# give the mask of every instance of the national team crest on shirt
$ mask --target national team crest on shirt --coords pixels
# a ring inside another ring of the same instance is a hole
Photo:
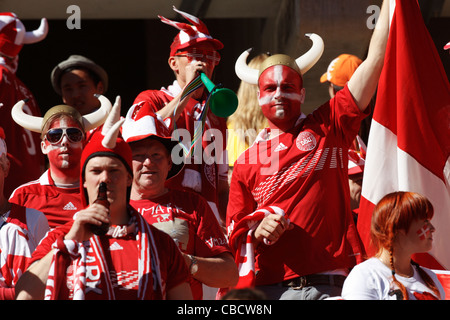
[[[299,150],[304,151],[309,151],[313,150],[316,147],[317,143],[316,139],[312,133],[307,131],[302,131],[298,136],[296,140],[296,145]]]
[[[205,163],[203,168],[204,170],[204,174],[207,179],[208,182],[214,187],[216,187],[215,180],[215,175],[216,175],[215,171],[215,167],[214,165],[210,165],[206,163]]]

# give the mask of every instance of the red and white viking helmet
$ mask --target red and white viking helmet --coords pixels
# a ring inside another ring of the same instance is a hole
[[[174,56],[177,51],[188,47],[197,44],[204,42],[208,42],[212,44],[215,50],[219,50],[223,48],[223,44],[219,40],[215,39],[210,35],[208,30],[205,24],[201,20],[194,16],[182,11],[178,10],[173,5],[173,10],[178,13],[182,16],[187,20],[193,25],[185,23],[173,21],[166,18],[158,15],[162,22],[172,26],[176,28],[180,31],[174,39],[171,46],[170,56]]]
[[[22,22],[17,17],[15,13],[9,12],[4,13],[0,13],[0,53],[8,57],[13,58],[17,56],[24,44],[30,44],[38,42],[42,40],[47,36],[48,30],[48,24],[46,19],[42,17],[40,25],[36,30],[27,32]]]
[[[366,152],[366,146],[359,135],[356,138],[356,143],[355,141],[356,146],[353,148],[349,148],[348,153],[348,176],[361,173],[364,171]]]
[[[172,158],[172,167],[168,174],[167,179],[171,178],[180,172],[184,165],[183,157],[181,153],[182,149],[173,149],[178,145],[178,141],[172,139],[171,134],[172,126],[172,122],[170,118],[162,119],[161,117],[149,110],[148,104],[142,102],[134,105],[129,109],[125,118],[125,121],[122,126],[122,137],[126,142],[130,143],[149,138],[157,140],[165,146]],[[178,159],[174,159],[172,152],[181,151],[177,155]]]
[[[450,48],[450,42],[449,42],[444,46],[444,50],[449,50]]]
[[[77,119],[83,127],[85,132],[87,132],[98,127],[104,123],[112,108],[110,101],[105,97],[101,95],[96,96],[99,100],[101,105],[99,109],[89,114],[81,116],[78,112],[73,112],[73,110],[78,111],[70,106],[62,105],[56,106],[48,110],[44,116],[44,117],[33,116],[28,114],[23,111],[23,106],[27,103],[23,100],[17,102],[13,107],[11,111],[11,116],[15,122],[24,128],[34,132],[41,133],[47,121],[56,113],[69,113],[73,115],[77,114],[81,119]]]
[[[103,125],[102,130],[95,130],[83,150],[80,161],[81,166],[80,179],[80,185],[81,197],[84,207],[89,204],[88,194],[86,189],[84,186],[85,169],[88,162],[91,159],[98,156],[102,156],[115,157],[121,161],[130,175],[132,176],[132,155],[130,146],[123,139],[120,134],[120,129],[125,119],[121,118],[121,99],[118,95]],[[131,187],[127,188],[127,198],[129,198]]]
[[[304,54],[294,60],[296,65],[289,64],[286,62],[293,59],[288,56],[280,54],[274,55],[269,57],[261,64],[260,69],[254,69],[248,66],[246,61],[252,49],[245,50],[237,59],[235,65],[235,73],[241,80],[250,84],[257,85],[259,77],[264,70],[271,66],[278,64],[286,65],[299,72],[301,76],[311,69],[315,65],[322,55],[324,50],[324,43],[321,37],[314,33],[309,33],[305,35],[311,39],[313,43],[311,48]]]

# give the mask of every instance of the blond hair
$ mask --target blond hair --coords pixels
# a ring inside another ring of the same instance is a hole
[[[232,123],[234,129],[240,140],[250,146],[254,141],[259,131],[268,126],[267,120],[262,112],[257,99],[257,85],[254,85],[241,81],[237,94],[239,103],[236,112],[229,117],[227,122],[228,124]],[[268,54],[262,53],[253,58],[248,64],[250,68],[258,69],[261,64],[268,56]]]

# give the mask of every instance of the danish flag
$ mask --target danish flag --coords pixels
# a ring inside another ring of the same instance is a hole
[[[450,225],[450,159],[450,85],[433,41],[424,23],[417,0],[397,0],[395,4],[391,0],[392,15],[384,65],[379,83],[376,103],[369,136],[362,190],[362,195],[358,220],[358,230],[369,255],[374,252],[370,244],[370,225],[373,207],[385,194],[396,191],[410,191],[420,193],[428,198],[432,202],[434,209],[434,216],[431,222],[435,227],[433,249],[428,253],[414,256],[415,260],[423,266],[434,269],[446,269],[450,267],[450,252],[448,248],[448,229]]]

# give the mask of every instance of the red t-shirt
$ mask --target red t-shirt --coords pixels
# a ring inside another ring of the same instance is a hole
[[[39,179],[20,186],[10,196],[9,202],[14,203],[28,208],[32,208],[44,213],[48,220],[49,225],[51,229],[66,223],[72,221],[74,214],[83,208],[79,187],[69,188],[56,187],[51,177],[50,172],[48,169]]]
[[[148,223],[170,235],[174,240],[180,250],[185,253],[201,257],[212,257],[225,252],[230,252],[225,236],[220,227],[214,215],[206,201],[195,193],[187,192],[181,192],[177,190],[169,190],[167,193],[155,199],[149,200],[130,200],[130,204],[145,218]],[[202,299],[202,283],[191,277],[191,286],[193,293],[194,299]]]
[[[270,284],[297,277],[342,268],[348,268],[354,265],[357,257],[361,257],[361,246],[351,212],[347,171],[348,157],[348,149],[359,129],[360,122],[364,116],[355,103],[346,86],[335,97],[309,115],[289,131],[269,140],[260,139],[240,156],[235,165],[231,182],[227,216],[227,227],[231,226],[242,218],[258,209],[273,206],[283,209],[294,228],[285,232],[274,245],[259,244],[255,252],[256,285]],[[267,133],[263,131],[259,137]]]
[[[113,238],[109,236],[100,237],[102,247],[107,264],[116,299],[137,299],[139,266],[138,265],[138,240],[136,235],[128,235],[122,238]],[[162,282],[165,284],[166,292],[186,281],[189,277],[188,269],[181,254],[175,245],[174,241],[165,233],[160,231],[154,227],[150,226],[158,252]],[[91,259],[95,259],[95,255],[88,251],[86,261],[86,287],[85,300],[103,300],[108,298],[104,286],[106,282],[104,275],[99,273],[95,262],[92,263]],[[30,264],[44,257],[51,249],[52,244],[60,237],[68,232],[73,223],[73,221],[63,226],[56,228],[47,235],[33,253]],[[68,266],[67,273],[67,277],[71,277],[71,265]],[[68,287],[63,290],[71,290],[71,282],[67,281]],[[152,287],[146,287],[151,291]]]

